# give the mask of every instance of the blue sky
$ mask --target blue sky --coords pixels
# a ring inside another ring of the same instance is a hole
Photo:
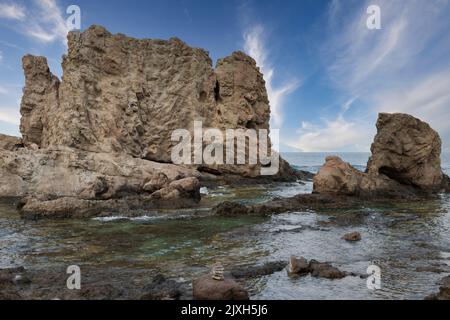
[[[43,0],[0,0],[0,133],[19,135],[19,107],[24,81],[20,58],[27,53],[47,56],[52,73],[61,76],[61,56],[66,50],[66,8],[73,3],[81,8],[82,30],[93,24],[101,24],[114,33],[120,32],[138,38],[169,38],[175,35],[190,45],[207,49],[213,61],[240,49],[253,56],[263,71],[267,84],[272,110],[271,126],[281,130],[281,149],[285,151],[368,151],[375,132],[375,124],[378,112],[406,112],[426,120],[441,134],[445,151],[450,151],[450,0],[353,0],[334,0],[330,1],[310,0],[277,1],[257,0],[238,1],[174,0],[155,1],[141,0],[113,1],[91,0],[87,1]],[[370,30],[366,27],[367,7],[374,4],[381,8],[381,30]]]

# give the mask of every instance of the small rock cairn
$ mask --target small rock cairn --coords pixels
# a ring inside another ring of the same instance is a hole
[[[215,263],[212,267],[212,271],[211,273],[212,275],[212,279],[218,281],[223,281],[224,279],[224,268],[222,264],[218,262],[219,263]]]

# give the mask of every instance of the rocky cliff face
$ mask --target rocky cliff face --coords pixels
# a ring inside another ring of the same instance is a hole
[[[22,116],[21,120],[20,128],[25,146],[48,147],[50,137],[54,134],[53,129],[57,119],[55,117],[59,110],[59,88],[60,82],[58,78],[51,73],[47,64],[47,59],[44,57],[38,57],[27,55],[22,60],[25,77],[25,86],[20,111]]]
[[[61,83],[49,71],[45,58],[26,56],[23,60],[26,82],[21,110],[23,116],[21,130],[26,144],[35,144],[42,148],[66,146],[90,152],[124,153],[134,157],[163,162],[171,162],[170,150],[176,144],[170,140],[174,129],[193,129],[194,121],[203,121],[203,128],[234,129],[269,129],[270,110],[264,79],[253,59],[241,52],[236,52],[226,58],[219,60],[215,71],[207,52],[202,49],[191,48],[179,39],[161,40],[138,40],[119,34],[114,36],[102,27],[92,26],[83,33],[73,32],[68,35],[68,53],[63,60],[63,77]],[[259,176],[259,167],[247,166],[227,166],[228,171],[247,176]]]
[[[61,81],[49,71],[46,58],[28,55],[23,58],[25,85],[21,108],[21,131],[24,139],[0,136],[0,197],[22,197],[20,207],[23,216],[32,218],[45,217],[62,217],[99,215],[106,211],[161,207],[177,207],[195,205],[199,199],[200,180],[211,174],[254,178],[260,175],[260,165],[192,166],[171,165],[171,149],[177,142],[170,141],[174,129],[193,130],[194,121],[203,121],[203,128],[232,129],[269,129],[270,108],[263,77],[253,59],[240,51],[220,60],[214,70],[207,51],[190,47],[177,38],[168,40],[132,39],[121,34],[113,35],[102,27],[93,26],[83,32],[73,32],[68,35],[68,52],[63,59],[63,76]],[[285,161],[281,161],[280,174],[270,178],[296,180],[295,174]]]
[[[419,193],[430,193],[450,190],[449,178],[443,174],[440,161],[441,149],[441,141],[439,135],[427,124],[407,114],[392,114],[380,113],[377,125],[378,132],[372,145],[372,155],[368,163],[366,173],[362,173],[337,157],[328,157],[325,164],[314,178],[314,193],[321,193],[349,195],[384,196],[409,196]]]

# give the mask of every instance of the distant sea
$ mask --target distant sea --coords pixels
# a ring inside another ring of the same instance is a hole
[[[371,153],[359,152],[292,152],[282,153],[282,157],[292,165],[296,169],[317,173],[320,168],[325,162],[325,157],[334,155],[341,157],[345,161],[349,163],[359,170],[365,171],[368,159]],[[450,153],[443,153],[441,156],[441,165],[444,172],[450,175]]]

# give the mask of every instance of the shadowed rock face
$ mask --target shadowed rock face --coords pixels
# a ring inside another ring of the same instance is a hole
[[[48,146],[50,138],[55,134],[60,134],[52,130],[57,122],[56,116],[59,112],[59,101],[58,92],[60,83],[59,79],[50,72],[46,58],[27,55],[22,59],[25,76],[25,87],[20,110],[22,117],[21,116],[20,130],[22,134],[25,145],[28,146],[34,145],[44,147]]]
[[[368,163],[366,173],[362,173],[337,157],[328,157],[325,164],[314,178],[314,193],[320,193],[351,195],[384,195],[389,196],[396,195],[448,191],[449,189],[448,177],[443,174],[441,167],[441,141],[439,135],[427,124],[407,114],[391,114],[381,113],[377,123],[378,132],[372,145],[372,155]]]
[[[443,175],[441,168],[441,140],[437,132],[435,131],[426,123],[409,115],[403,114],[393,114],[381,113],[378,119],[377,126],[378,132],[371,147],[372,155],[367,165],[369,174],[383,174],[403,184],[410,185],[423,189],[439,189],[442,183]]]
[[[172,132],[176,129],[186,129],[193,132],[194,121],[203,121],[203,128],[234,129],[269,129],[270,107],[263,77],[254,60],[242,52],[234,52],[231,56],[218,60],[215,71],[207,52],[203,49],[191,48],[179,39],[173,38],[167,41],[147,39],[141,40],[127,37],[121,34],[113,35],[101,26],[93,26],[83,32],[71,32],[68,37],[68,52],[63,59],[63,77],[61,82],[50,73],[45,57],[26,56],[23,60],[26,82],[21,109],[22,116],[21,129],[26,145],[35,144],[42,148],[66,146],[86,151],[109,153],[124,153],[134,157],[160,162],[171,162],[171,148],[179,142],[171,142]],[[259,175],[260,171],[257,165],[227,166],[218,169],[222,171],[252,177]]]

